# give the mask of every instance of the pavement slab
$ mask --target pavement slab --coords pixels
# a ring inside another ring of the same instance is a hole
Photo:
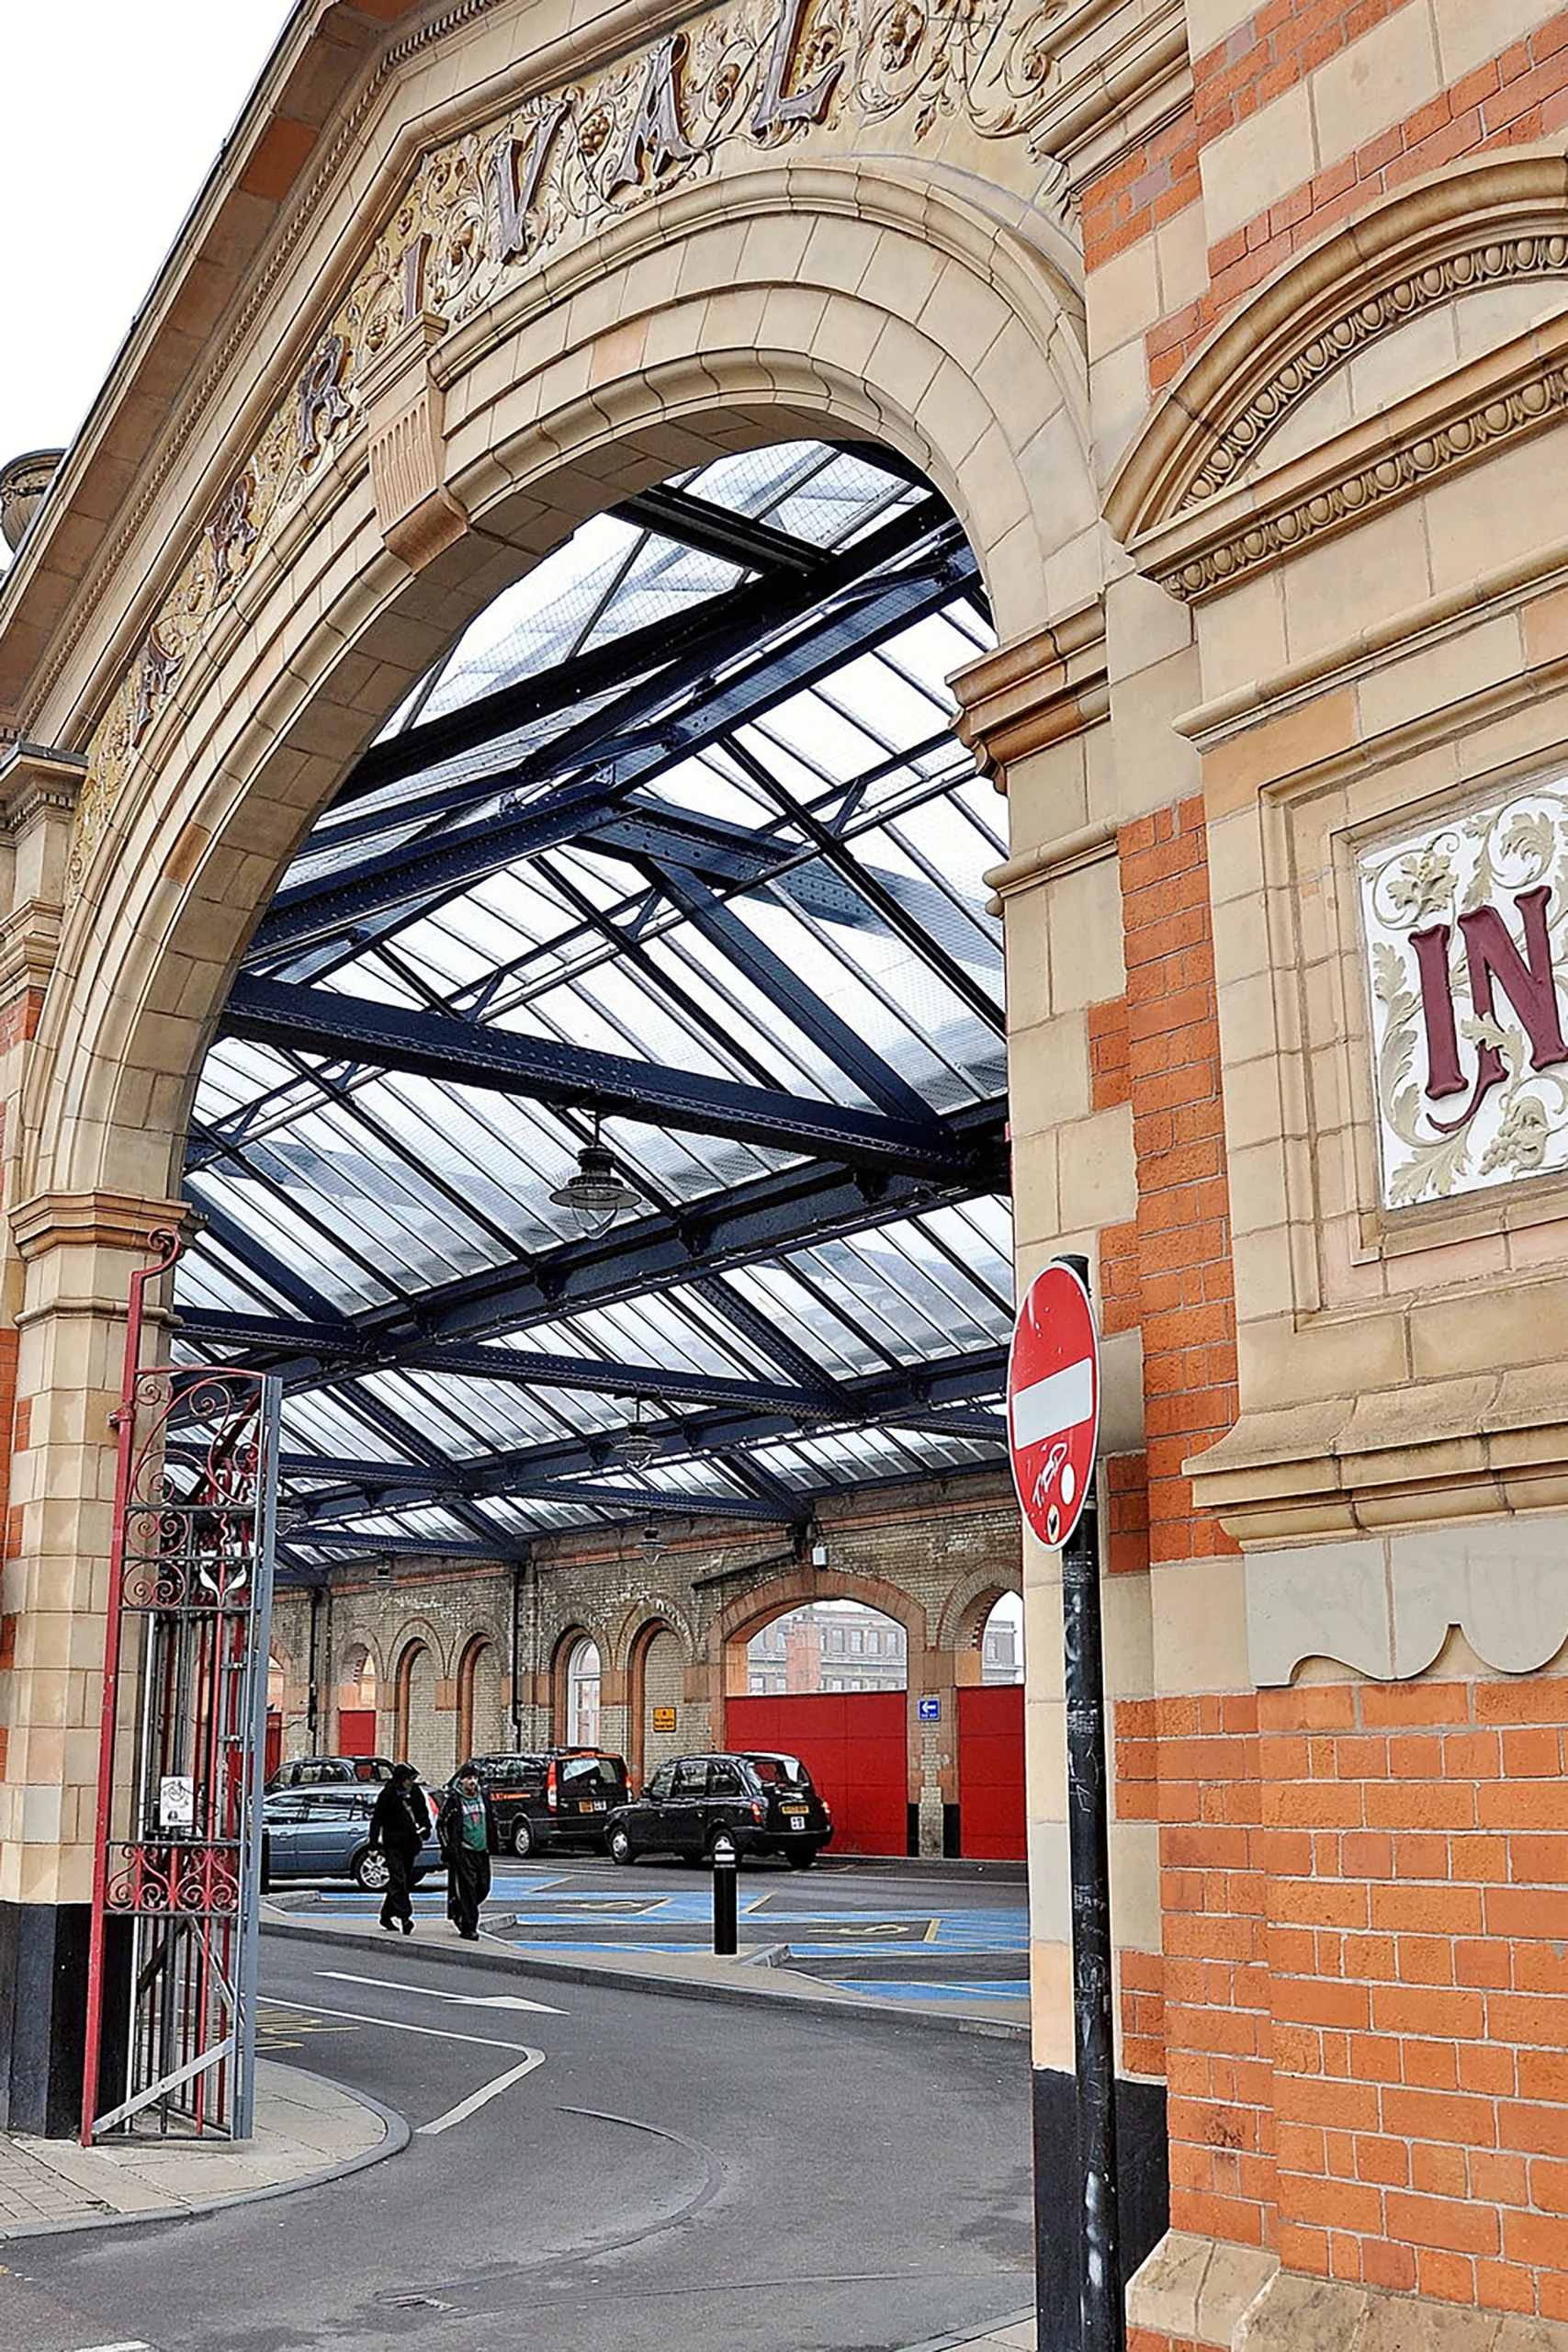
[[[256,2067],[255,2131],[250,2141],[234,2144],[148,2135],[85,2148],[75,2143],[0,2132],[0,2240],[137,2218],[153,2218],[197,2211],[331,2177],[396,2152],[408,2139],[406,2124],[363,2096],[302,2070],[261,2058]]]

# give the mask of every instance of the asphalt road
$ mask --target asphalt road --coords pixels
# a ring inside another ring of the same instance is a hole
[[[417,2127],[407,2152],[340,2183],[195,2220],[12,2242],[0,2288],[0,2352],[73,2352],[140,2343],[158,2352],[893,2352],[950,2331],[979,2329],[1028,2301],[1031,2285],[1026,2052],[1017,2041],[913,2028],[871,2013],[832,2019],[670,1999],[638,1989],[498,1978],[414,1940],[368,1953],[263,1940],[264,2051],[370,2092]]]

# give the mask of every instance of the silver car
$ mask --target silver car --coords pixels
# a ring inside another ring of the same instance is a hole
[[[369,1818],[379,1791],[375,1785],[329,1784],[279,1791],[265,1796],[263,1807],[263,1883],[269,1886],[284,1883],[348,1877],[367,1892],[383,1892],[388,1877],[385,1855],[369,1848]],[[441,1863],[433,1829],[420,1854],[413,1875],[415,1884]],[[436,1807],[426,1793],[433,1822]]]

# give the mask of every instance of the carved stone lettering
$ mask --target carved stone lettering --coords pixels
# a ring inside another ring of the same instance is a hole
[[[1554,781],[1456,820],[1439,832],[1370,851],[1360,861],[1361,904],[1369,947],[1372,1026],[1385,1204],[1397,1207],[1568,1166],[1568,1041],[1564,1037],[1562,989],[1568,980],[1568,781]],[[1463,1096],[1455,1115],[1441,1119],[1433,1105]]]
[[[208,537],[212,554],[212,592],[216,598],[243,567],[259,535],[250,517],[255,484],[248,466],[226,493],[208,527]]]
[[[297,432],[300,459],[308,461],[323,450],[338,427],[353,415],[352,406],[341,384],[347,347],[342,336],[332,334],[324,341],[297,387]]]
[[[607,196],[639,181],[645,157],[654,178],[675,164],[693,160],[698,153],[682,130],[677,90],[678,73],[686,52],[686,36],[677,33],[658,44],[649,60],[639,96],[621,153],[604,184]]]
[[[566,101],[558,101],[529,125],[522,138],[506,137],[491,151],[491,166],[497,195],[500,232],[496,258],[504,265],[524,257],[530,249],[529,216],[534,209],[555,137],[570,109]]]
[[[841,56],[804,88],[788,95],[785,88],[794,72],[807,0],[784,0],[769,49],[763,89],[752,117],[752,130],[762,139],[798,124],[822,123],[847,62]]]
[[[164,644],[154,628],[144,642],[138,664],[136,695],[131,715],[130,740],[132,747],[138,745],[169,690],[181,665],[182,655]]]

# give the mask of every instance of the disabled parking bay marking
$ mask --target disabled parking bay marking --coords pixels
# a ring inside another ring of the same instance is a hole
[[[463,2120],[502,2092],[546,2063],[546,2053],[524,2044],[366,2014],[335,2010],[317,2003],[293,2002],[274,1995],[264,1997],[264,2007],[348,2019],[355,2023],[396,2031],[519,2052],[523,2062],[500,2075],[440,2116],[415,2129],[422,2135],[437,2135]]]
[[[808,1917],[799,1922],[806,1931],[800,1941],[816,1946],[826,1942],[871,1940],[928,1943],[934,1941],[941,1923],[937,1919],[871,1920],[848,1919],[829,1920]]]

